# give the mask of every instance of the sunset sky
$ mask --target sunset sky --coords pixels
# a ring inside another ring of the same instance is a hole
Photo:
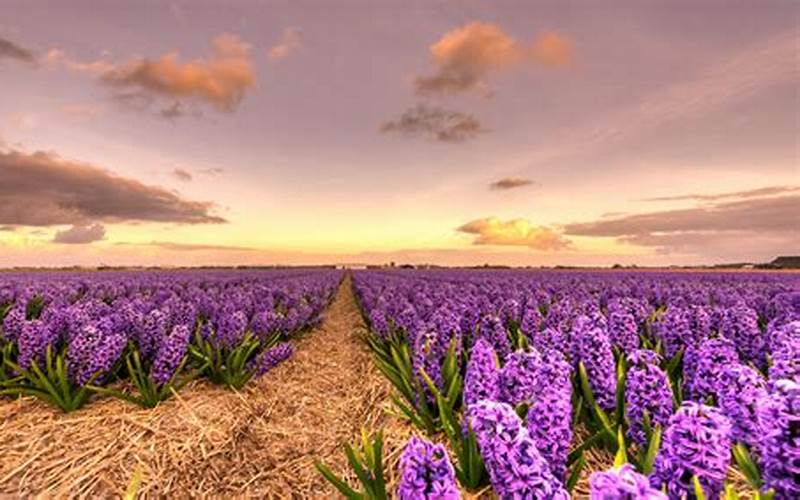
[[[795,0],[775,1],[395,1],[64,1],[6,0],[0,20],[0,267],[117,264],[298,264],[336,262],[430,262],[455,265],[489,263],[525,265],[638,263],[644,265],[763,261],[800,251],[800,5]]]

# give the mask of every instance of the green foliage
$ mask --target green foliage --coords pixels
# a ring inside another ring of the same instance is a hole
[[[9,359],[4,359],[4,364],[15,373],[20,374],[19,378],[0,391],[0,395],[22,396],[26,395],[35,397],[66,412],[74,411],[84,405],[91,395],[90,389],[86,386],[76,386],[69,378],[66,367],[66,349],[54,354],[52,347],[48,346],[42,368],[35,361],[28,370],[24,369]],[[100,374],[96,374],[89,382],[90,385]]]
[[[92,385],[88,386],[92,391],[112,396],[138,405],[144,408],[153,408],[163,401],[168,399],[187,384],[196,378],[203,371],[205,365],[187,374],[182,373],[189,356],[185,356],[169,381],[161,387],[150,378],[150,370],[141,361],[138,351],[135,346],[130,345],[125,360],[125,365],[129,379],[136,389],[135,393],[117,389]]]
[[[333,473],[328,466],[319,461],[315,461],[315,466],[322,476],[328,481],[346,498],[352,500],[384,500],[388,499],[383,467],[383,434],[381,430],[372,438],[363,429],[359,448],[355,448],[349,444],[345,445],[345,452],[350,466],[359,480],[361,487],[358,491],[353,488],[344,480]]]
[[[230,387],[238,390],[244,387],[254,376],[256,368],[251,362],[262,350],[273,346],[280,340],[280,334],[276,332],[265,341],[261,340],[248,331],[241,342],[236,347],[230,348],[216,345],[211,341],[202,337],[199,327],[195,332],[193,343],[189,345],[189,353],[199,367],[199,374],[203,374],[213,383]]]
[[[39,319],[44,308],[44,298],[40,295],[34,295],[28,302],[26,305],[26,320],[30,321],[31,320]]]
[[[746,445],[742,443],[736,443],[732,448],[732,455],[739,469],[742,473],[750,486],[755,490],[759,491],[763,484],[758,465],[752,457]]]

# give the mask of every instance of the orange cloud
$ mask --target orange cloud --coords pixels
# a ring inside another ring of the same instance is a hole
[[[286,28],[283,33],[281,39],[278,44],[270,48],[267,53],[267,56],[270,61],[275,62],[286,58],[301,48],[301,31],[297,28]]]
[[[524,219],[516,219],[505,221],[492,217],[472,221],[459,227],[457,231],[468,234],[475,235],[473,245],[524,246],[534,249],[549,251],[560,250],[570,247],[571,242],[553,229],[543,226],[534,226]]]
[[[436,70],[432,76],[418,77],[414,82],[417,94],[450,94],[471,91],[477,91],[486,95],[491,95],[491,91],[485,80],[488,74],[505,70],[526,63],[540,64],[551,67],[568,65],[573,59],[573,48],[570,40],[558,34],[549,32],[540,35],[529,45],[521,44],[509,36],[496,24],[473,22],[447,33],[437,42],[430,47],[431,58]]]
[[[234,35],[224,34],[212,39],[212,54],[206,59],[197,59],[186,62],[180,62],[177,53],[166,54],[156,59],[137,59],[121,65],[115,65],[101,74],[100,78],[103,83],[115,88],[141,93],[145,97],[162,97],[170,99],[195,99],[211,105],[220,111],[230,112],[236,108],[244,96],[246,91],[255,84],[256,78],[250,55],[250,45]]]

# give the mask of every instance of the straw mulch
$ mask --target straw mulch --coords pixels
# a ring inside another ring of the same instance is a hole
[[[109,398],[98,399],[76,413],[65,415],[30,398],[0,401],[0,496],[121,496],[138,468],[143,479],[138,492],[152,496],[252,496],[282,498],[332,497],[334,491],[314,469],[313,461],[320,458],[337,472],[350,478],[341,444],[353,440],[364,426],[369,430],[385,428],[387,456],[391,484],[395,482],[395,465],[410,430],[384,411],[389,388],[355,334],[364,326],[347,280],[342,286],[321,327],[296,340],[297,354],[240,393],[198,382],[151,411]]]

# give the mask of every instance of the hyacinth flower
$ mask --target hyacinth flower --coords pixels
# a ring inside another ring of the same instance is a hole
[[[571,368],[561,352],[550,350],[543,353],[535,377],[538,383],[533,394],[526,416],[527,429],[537,448],[548,463],[554,476],[563,481],[567,470],[567,457],[573,435],[572,424],[572,401]]]
[[[670,498],[693,497],[695,489],[695,477],[707,498],[718,498],[722,491],[731,455],[731,425],[729,419],[716,408],[688,401],[687,400],[669,420],[655,464],[655,470],[650,479],[653,486],[659,488],[664,487]]]
[[[721,386],[721,377],[725,367],[739,363],[739,358],[734,344],[729,339],[722,337],[708,339],[696,346],[689,346],[683,359],[683,378],[685,397],[698,402],[702,402],[708,399],[717,397]]]
[[[673,395],[668,377],[665,371],[659,367],[660,357],[654,352],[647,350],[637,350],[628,355],[627,360],[628,369],[625,384],[625,416],[628,426],[627,432],[629,437],[642,448],[648,444],[648,433],[646,427],[653,427],[657,425],[664,428],[673,412]]]
[[[478,339],[470,351],[470,355],[467,364],[463,392],[464,406],[467,408],[481,400],[500,400],[500,387],[499,383],[500,373],[497,357],[491,345],[483,339]]]
[[[91,389],[96,392],[109,395],[138,405],[145,408],[152,408],[170,397],[199,375],[202,371],[202,367],[189,373],[184,373],[184,367],[188,359],[188,348],[192,338],[191,331],[187,325],[177,325],[172,329],[171,333],[161,339],[154,358],[149,362],[141,356],[135,344],[131,345],[125,360],[125,364],[130,381],[136,389],[135,394],[120,389],[90,385]]]
[[[509,354],[499,376],[500,392],[500,401],[515,406],[522,404],[530,404],[533,399],[538,386],[537,373],[542,360],[538,350],[519,350]]]
[[[761,433],[758,448],[763,479],[764,489],[772,489],[775,493],[775,498],[780,500],[800,498],[800,426],[800,384],[791,380],[782,380],[776,382],[771,393],[761,401],[758,410],[758,420]]]
[[[499,317],[491,315],[487,315],[480,320],[477,333],[477,338],[485,339],[493,348],[503,362],[511,352],[512,348],[508,333],[505,326]]]
[[[592,473],[589,480],[591,500],[667,500],[667,495],[651,486],[647,477],[637,472],[632,465],[627,463],[606,471],[600,471]]]
[[[413,436],[408,442],[400,459],[401,476],[397,490],[397,497],[402,500],[455,500],[461,498],[456,482],[454,470],[443,445],[433,443]]]
[[[654,325],[654,330],[655,338],[659,340],[664,352],[664,356],[668,359],[672,358],[678,354],[678,352],[698,343],[703,339],[699,338],[700,332],[692,330],[689,312],[685,308],[676,306],[670,306]]]
[[[346,498],[350,500],[388,500],[388,495],[386,489],[386,484],[383,467],[383,431],[378,431],[374,437],[369,436],[366,431],[362,430],[360,443],[345,445],[345,452],[349,463],[360,483],[361,489],[357,490],[352,487],[343,479],[335,475],[328,466],[317,460],[314,464],[319,473],[329,482]]]
[[[608,329],[609,337],[613,345],[619,348],[625,353],[629,353],[637,349],[640,342],[637,323],[633,314],[623,310],[616,310],[609,313],[608,321]]]
[[[568,499],[569,495],[563,485],[552,473],[549,466],[513,408],[505,403],[482,401],[471,407],[469,418],[494,489],[498,496],[503,499],[530,498],[545,499]]]
[[[582,316],[575,321],[572,332],[572,339],[577,360],[584,368],[594,398],[601,407],[606,410],[615,408],[617,401],[616,393],[617,388],[614,356],[610,340],[606,332],[596,326],[590,317]]]
[[[732,439],[736,442],[741,442],[753,447],[757,444],[760,434],[757,421],[757,411],[759,402],[767,395],[767,384],[765,379],[758,371],[747,365],[735,364],[725,368],[720,379],[720,389],[718,395],[717,402],[720,409],[729,419],[732,425]]]
[[[766,350],[764,337],[759,327],[758,314],[744,303],[740,303],[735,306],[726,310],[720,326],[721,334],[727,338],[731,339],[735,345],[740,358],[743,362],[752,363],[758,367],[764,367],[766,360]]]
[[[793,321],[770,332],[773,339],[770,357],[770,366],[768,372],[770,382],[773,384],[780,380],[788,379],[800,384],[800,321]]]

